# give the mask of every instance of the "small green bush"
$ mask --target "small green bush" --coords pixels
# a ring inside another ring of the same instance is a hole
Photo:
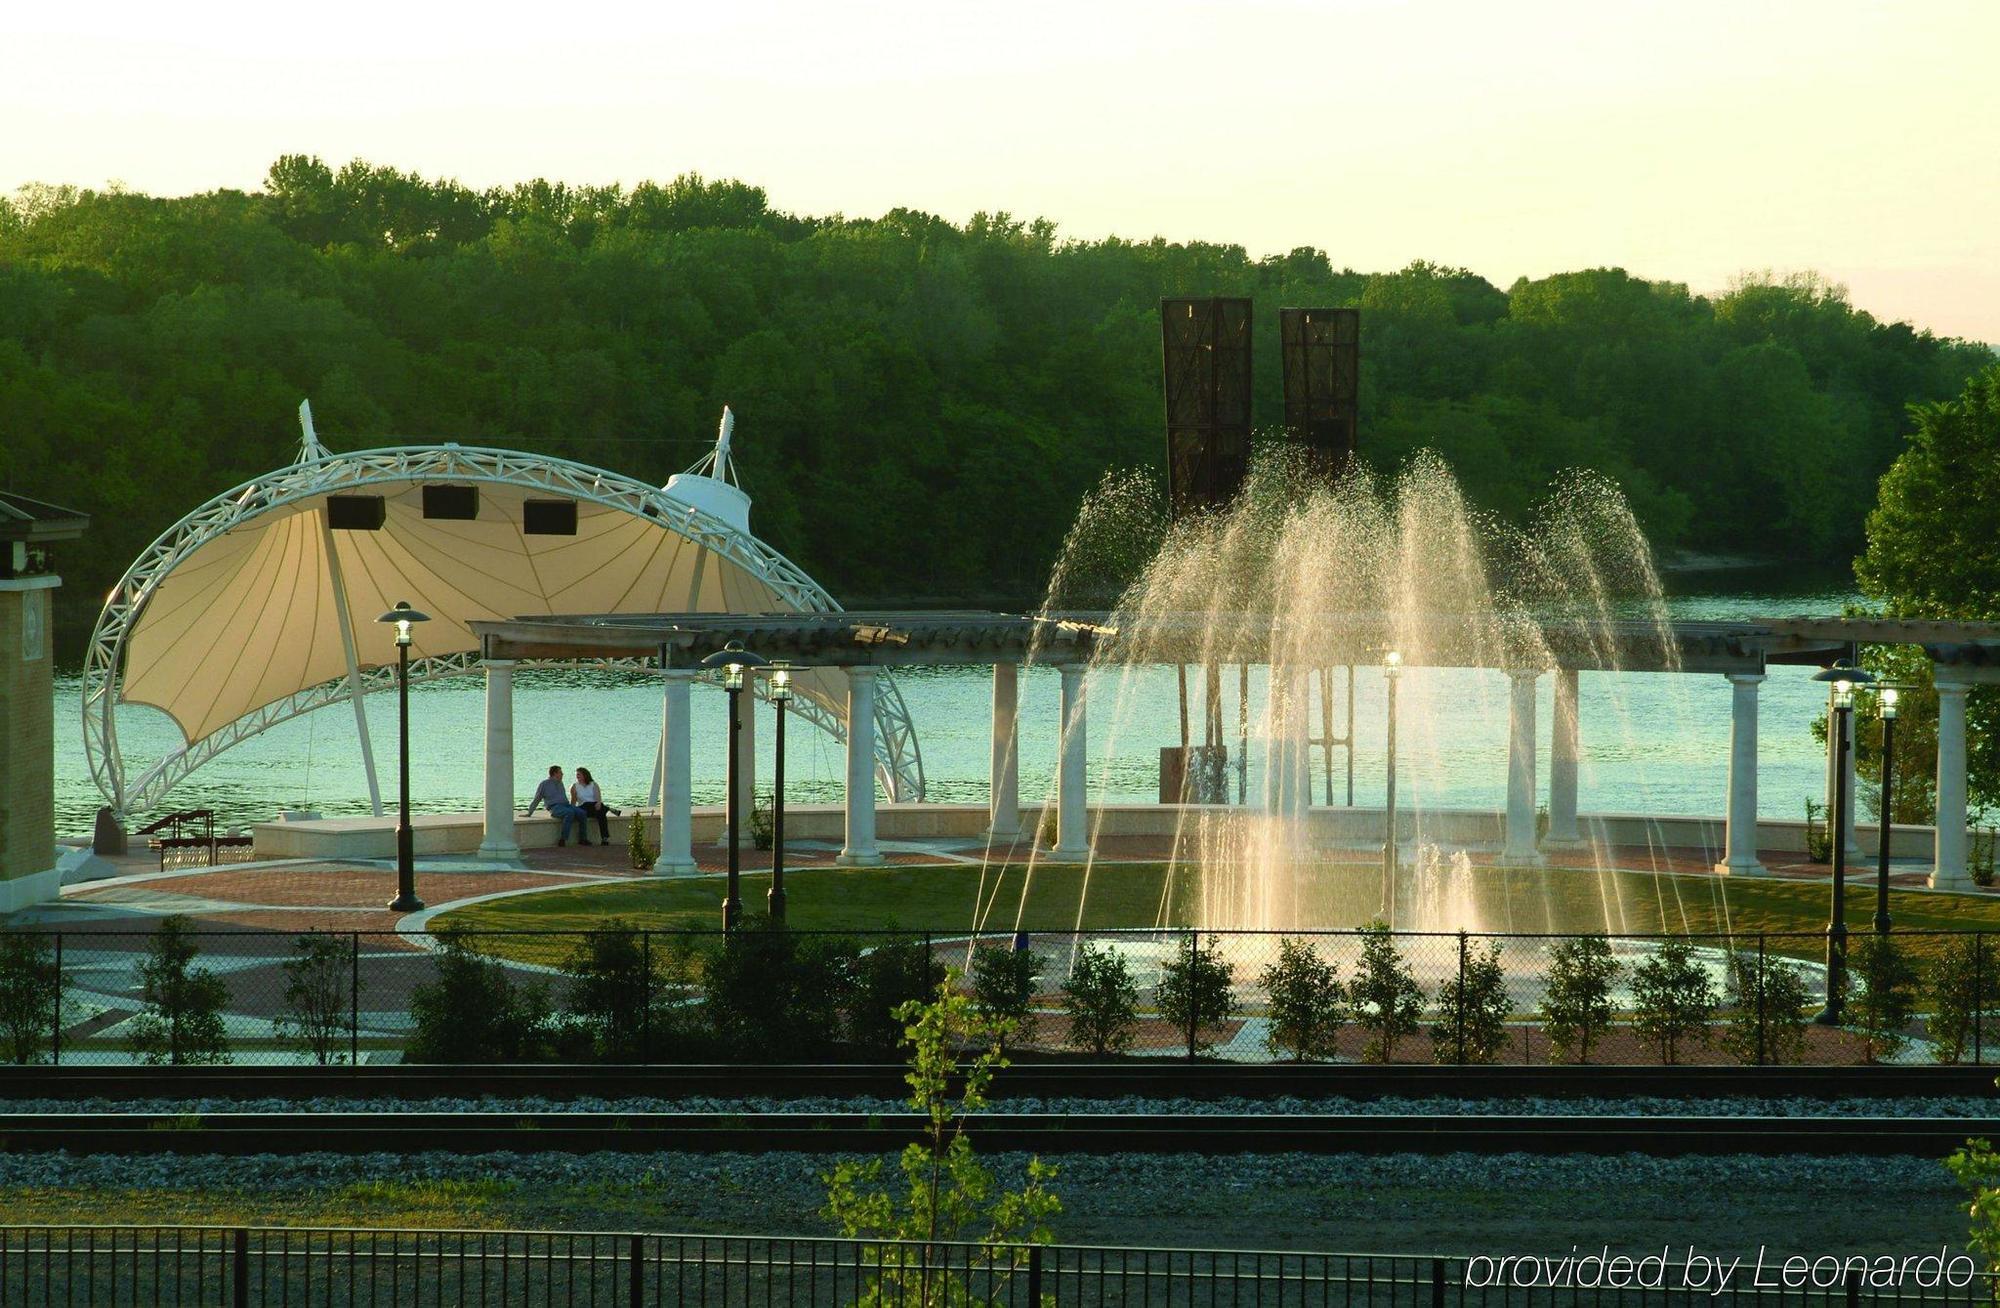
[[[1869,1060],[1878,1061],[1895,1056],[1908,1042],[1907,1028],[1914,1014],[1918,972],[1910,957],[1894,937],[1868,933],[1852,951],[1849,978],[1849,1022],[1858,1025],[1867,1042]]]
[[[539,983],[514,983],[501,963],[475,952],[464,935],[448,931],[439,933],[435,980],[415,987],[410,1005],[414,1028],[404,1058],[411,1063],[472,1064],[541,1062],[550,1055],[555,1029],[547,987]]]
[[[210,1064],[228,1061],[228,1044],[222,1014],[228,995],[226,984],[211,971],[191,966],[198,953],[183,917],[176,915],[163,919],[148,944],[147,957],[138,967],[142,997],[149,1007],[132,1021],[132,1045],[148,1064]]]
[[[1553,1059],[1588,1063],[1592,1047],[1612,1022],[1615,1012],[1610,989],[1621,968],[1611,953],[1608,940],[1601,935],[1566,938],[1551,950],[1547,985],[1540,1012]]]
[[[53,1033],[59,1018],[62,995],[68,981],[57,966],[54,948],[49,938],[40,932],[16,931],[0,934],[0,1056],[17,1064],[40,1063],[54,1051]]]
[[[1454,974],[1439,983],[1431,1031],[1434,1057],[1438,1063],[1484,1064],[1496,1061],[1506,1043],[1506,1022],[1512,1008],[1501,963],[1501,944],[1490,940],[1484,953],[1471,948],[1466,932],[1460,931],[1458,941],[1463,975]]]
[[[1264,970],[1259,980],[1268,1000],[1267,1048],[1275,1056],[1288,1055],[1296,1060],[1332,1058],[1336,1054],[1338,1035],[1347,1017],[1345,994],[1335,965],[1323,959],[1308,940],[1280,939],[1278,959]]]
[[[1138,989],[1122,954],[1085,942],[1079,951],[1068,979],[1062,984],[1063,1008],[1069,1022],[1069,1039],[1098,1055],[1123,1052],[1132,1042],[1137,1022]]]
[[[1370,1034],[1362,1053],[1365,1060],[1386,1064],[1393,1059],[1397,1039],[1417,1032],[1421,1027],[1424,995],[1411,969],[1397,949],[1388,924],[1378,919],[1362,929],[1362,954],[1346,990],[1355,1023]]]
[[[1974,1045],[1974,1026],[1981,1010],[1990,1006],[2000,988],[1992,974],[1997,962],[1985,940],[1975,935],[1953,936],[1925,972],[1924,987],[1933,1011],[1927,1029],[1935,1060],[1946,1064],[1960,1061]]]
[[[765,851],[772,849],[775,837],[775,819],[773,809],[767,801],[768,797],[758,797],[753,803],[749,824],[753,845],[756,850]]]
[[[1732,958],[1728,999],[1731,1011],[1720,1041],[1724,1049],[1741,1063],[1781,1065],[1797,1062],[1804,1052],[1808,1022],[1807,1009],[1814,999],[1804,973],[1795,963],[1773,956],[1743,950]]]
[[[974,1004],[980,1017],[988,1023],[1005,1024],[1009,1034],[1004,1041],[1020,1043],[1032,1040],[1033,1028],[1032,1005],[1037,983],[1038,959],[1031,949],[999,944],[988,944],[977,947],[972,956],[970,977]]]
[[[274,1024],[279,1035],[323,1066],[346,1062],[352,1046],[356,1002],[360,983],[352,938],[337,936],[325,931],[309,931],[295,938],[294,956],[281,965],[285,976],[284,1009]]]
[[[647,841],[644,816],[636,810],[631,813],[628,828],[628,855],[632,869],[637,872],[649,872],[657,859],[659,851]]]
[[[1163,965],[1155,996],[1155,1004],[1162,1018],[1186,1038],[1190,1057],[1214,1047],[1207,1033],[1216,1025],[1226,1021],[1236,1012],[1233,965],[1221,956],[1218,937],[1211,935],[1205,946],[1192,932],[1180,939],[1173,955]]]
[[[744,1061],[797,1062],[825,1056],[841,1041],[855,981],[856,948],[844,938],[791,932],[756,917],[729,933],[721,948],[707,957],[703,978],[703,1006],[717,1050],[728,1059]]]
[[[1683,1042],[1704,1036],[1719,1001],[1713,982],[1696,958],[1693,945],[1682,937],[1662,940],[1655,955],[1634,966],[1632,992],[1635,1023],[1642,1037],[1653,1044],[1664,1065],[1676,1065]]]
[[[623,1063],[653,1061],[691,1036],[691,952],[680,932],[646,933],[615,917],[580,938],[560,967],[567,981],[565,1018],[558,1046],[565,1059]]]
[[[852,981],[847,1008],[848,1039],[871,1055],[895,1056],[903,1042],[905,1023],[896,1013],[906,1004],[922,1005],[936,994],[948,971],[924,939],[893,939],[867,948],[850,962]]]

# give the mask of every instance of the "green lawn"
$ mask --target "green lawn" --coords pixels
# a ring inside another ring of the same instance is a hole
[[[982,919],[987,930],[1064,930],[1080,924],[1089,929],[1193,924],[1202,918],[1199,887],[1191,870],[1159,864],[1103,864],[1088,873],[1069,865],[991,868],[951,866],[802,870],[787,875],[789,920],[796,927],[853,931],[886,928],[962,933]],[[1609,931],[1614,933],[1821,932],[1828,914],[1826,883],[1563,869],[1475,868],[1469,876],[1473,910],[1482,927],[1496,932]],[[636,881],[569,888],[456,909],[437,920],[436,927],[478,930],[575,931],[595,928],[612,918],[655,929],[717,926],[722,885],[719,878]],[[1331,927],[1358,926],[1388,909],[1378,867],[1316,864],[1299,873],[1297,919]],[[1894,890],[1891,912],[1900,930],[2000,929],[2000,898]],[[1852,931],[1869,930],[1873,909],[1872,884],[1849,882],[1845,916]],[[746,875],[741,879],[746,912],[761,913],[768,889],[767,874]],[[1771,942],[1784,953],[1813,954],[1813,941]],[[502,951],[528,958],[546,952],[525,940]],[[1405,883],[1396,894],[1407,904],[1416,890]]]

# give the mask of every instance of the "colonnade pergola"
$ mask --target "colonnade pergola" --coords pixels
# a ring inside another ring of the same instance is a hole
[[[1225,649],[1215,643],[1216,615],[1188,615],[1135,629],[1101,613],[1028,617],[987,611],[541,617],[471,622],[489,678],[484,855],[515,856],[511,668],[516,661],[657,656],[663,671],[661,874],[693,871],[689,692],[701,659],[735,641],[771,659],[847,674],[844,865],[877,864],[872,698],[877,670],[912,666],[992,666],[993,676],[988,834],[1008,842],[1021,834],[1018,764],[1019,667],[1030,659],[1060,670],[1061,741],[1057,773],[1055,858],[1082,858],[1091,849],[1086,790],[1085,674],[1092,662],[1268,663],[1278,704],[1293,700],[1310,667],[1379,663],[1385,650],[1398,649],[1405,666],[1498,667],[1510,676],[1506,804],[1501,860],[1524,865],[1585,841],[1578,814],[1581,674],[1606,672],[1720,675],[1727,682],[1732,707],[1721,874],[1762,874],[1757,842],[1759,691],[1770,665],[1828,666],[1868,645],[1920,646],[1933,662],[1938,695],[1937,818],[1931,886],[1967,887],[1966,695],[1974,684],[2000,682],[2000,624],[1816,617],[1732,622],[1534,620],[1492,637],[1491,619],[1350,614],[1293,622],[1237,614]],[[1276,711],[1267,760],[1264,806],[1270,812],[1303,812],[1311,806],[1304,714]],[[1542,676],[1553,677],[1546,832],[1538,836],[1538,686]],[[1438,632],[1478,632],[1480,638],[1436,639]],[[1854,845],[1852,811],[1843,838]]]

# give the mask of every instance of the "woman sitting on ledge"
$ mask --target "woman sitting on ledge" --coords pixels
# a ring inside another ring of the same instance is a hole
[[[580,766],[576,770],[577,779],[570,790],[570,801],[581,815],[580,843],[589,844],[581,836],[587,833],[587,822],[594,816],[598,824],[602,842],[609,844],[608,817],[611,811],[603,803],[600,789],[588,768]]]

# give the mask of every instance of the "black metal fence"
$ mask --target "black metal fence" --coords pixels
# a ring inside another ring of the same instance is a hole
[[[1848,946],[1841,1025],[1810,1022],[1826,994],[1825,935],[1793,932],[1628,936],[1357,931],[1204,933],[1179,929],[1034,931],[977,937],[917,932],[521,931],[456,933],[451,950],[429,937],[383,932],[0,930],[0,1063],[708,1062],[728,1059],[874,1061],[896,1056],[895,1003],[930,991],[949,968],[987,1000],[1013,975],[1017,1049],[1029,1052],[1445,1063],[1853,1063],[1890,1060],[1984,1062],[1986,1014],[2000,998],[2000,961],[1986,932],[1894,932],[1885,951],[1862,932]],[[791,991],[768,984],[773,974],[793,977]]]
[[[379,1305],[408,1308],[430,1305],[1033,1305],[1299,1305],[1463,1306],[1549,1304],[1991,1304],[1994,1280],[1961,1253],[1903,1261],[1886,1273],[1875,1258],[1825,1258],[1798,1268],[1741,1265],[1719,1292],[1711,1269],[1633,1255],[1571,1262],[1297,1252],[990,1245],[771,1237],[510,1231],[0,1226],[0,1302],[9,1305]]]

